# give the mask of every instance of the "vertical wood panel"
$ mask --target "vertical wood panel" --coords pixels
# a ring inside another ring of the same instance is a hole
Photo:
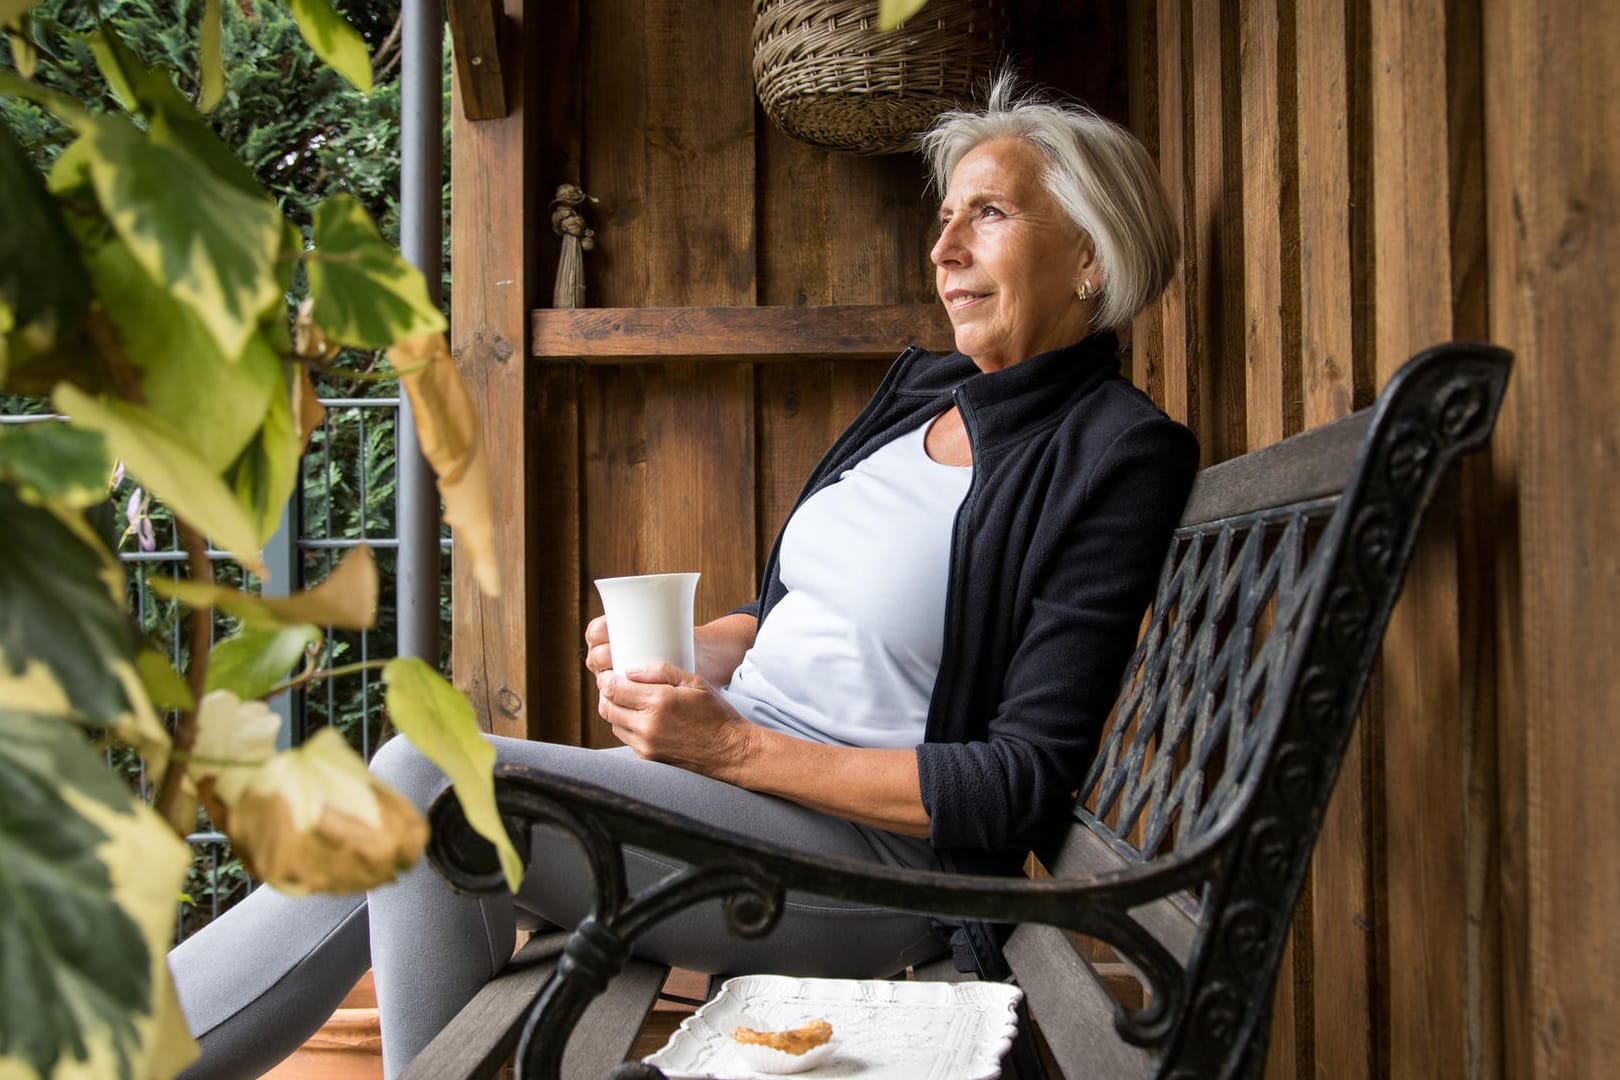
[[[936,200],[927,193],[924,161],[916,154],[864,157],[827,152],[793,141],[765,122],[760,136],[762,231],[759,255],[760,300],[765,304],[924,302],[934,299],[929,259]],[[843,361],[761,365],[756,368],[758,441],[757,517],[758,559],[761,566],[810,469],[872,394],[888,365],[888,360],[868,363]]]
[[[755,302],[755,158],[749,10],[742,5],[689,5],[678,0],[649,0],[647,46],[648,286],[642,305],[747,305]],[[707,622],[754,593],[754,384],[750,365],[655,365],[646,375],[647,485],[644,494],[645,572],[701,570],[696,618]]]
[[[1206,464],[1225,460],[1233,455],[1224,416],[1219,409],[1224,397],[1219,364],[1240,361],[1238,356],[1223,350],[1224,274],[1238,275],[1238,268],[1223,264],[1224,177],[1222,97],[1221,88],[1223,50],[1220,4],[1194,3],[1185,5],[1182,18],[1183,47],[1192,49],[1185,58],[1188,108],[1185,120],[1186,139],[1188,248],[1184,255],[1188,302],[1188,382],[1198,392],[1193,410]]]
[[[1183,32],[1183,0],[1158,0],[1156,16],[1158,41],[1159,158],[1160,174],[1173,212],[1177,215],[1182,241],[1182,270],[1172,278],[1161,300],[1164,392],[1160,404],[1170,416],[1188,425],[1203,441],[1204,433],[1197,412],[1197,374],[1192,365],[1189,344],[1189,283],[1196,239],[1187,197],[1186,162],[1187,118],[1185,69],[1187,65],[1186,36]],[[1207,446],[1202,451],[1202,464],[1212,462]]]
[[[533,601],[535,612],[527,638],[508,647],[527,648],[530,672],[541,698],[528,713],[527,734],[530,738],[569,743],[581,741],[576,718],[583,688],[581,564],[582,548],[581,464],[579,458],[579,372],[569,367],[530,367],[527,377],[529,423],[523,456],[528,469],[529,517],[541,558],[529,571],[534,577]],[[543,26],[537,29],[538,47],[527,69],[538,84],[533,123],[525,125],[525,136],[537,159],[536,179],[526,187],[531,225],[537,218],[548,225],[530,229],[529,244],[539,261],[535,274],[534,303],[548,304],[552,295],[560,244],[539,208],[561,181],[578,181],[582,166],[582,108],[579,92],[578,45],[580,12],[577,0],[550,4]]]
[[[1488,7],[1488,56],[1506,61],[1490,77],[1515,80],[1494,94],[1491,139],[1506,142],[1493,156],[1492,182],[1503,187],[1492,222],[1507,227],[1505,263],[1492,251],[1492,330],[1519,353],[1515,376],[1522,573],[1523,717],[1527,734],[1528,896],[1513,901],[1529,910],[1528,1032],[1535,1076],[1561,1079],[1611,1074],[1620,1055],[1620,942],[1612,914],[1620,908],[1620,784],[1620,743],[1613,737],[1620,693],[1613,662],[1620,637],[1620,552],[1612,495],[1620,486],[1620,439],[1615,419],[1620,402],[1620,221],[1620,141],[1611,104],[1620,93],[1620,10],[1613,4],[1517,1]]]
[[[1129,4],[1127,35],[1131,56],[1129,75],[1130,128],[1141,140],[1151,157],[1163,166],[1160,132],[1160,85],[1157,11],[1140,2]],[[1165,400],[1165,322],[1164,303],[1162,299],[1139,315],[1133,323],[1130,347],[1130,376],[1134,384],[1162,407]]]
[[[599,596],[589,582],[597,578],[639,573],[646,564],[641,513],[647,481],[646,444],[643,421],[644,373],[640,366],[601,368],[589,367],[581,374],[581,462],[585,569],[582,590],[585,603],[584,622],[603,613]],[[618,741],[596,713],[597,698],[594,685],[585,688],[578,705],[579,724],[574,740],[589,746],[617,746]]]
[[[452,554],[453,601],[456,613],[451,648],[455,683],[469,695],[484,729],[520,737],[528,734],[534,702],[526,643],[538,614],[529,567],[536,543],[530,515],[531,478],[523,460],[510,461],[503,448],[526,446],[530,420],[526,409],[531,393],[524,362],[528,309],[536,292],[535,262],[523,224],[533,208],[526,189],[536,180],[526,125],[533,122],[532,88],[526,90],[522,59],[534,51],[534,35],[523,30],[521,0],[506,5],[514,55],[507,90],[514,109],[502,120],[466,121],[457,96],[452,99],[453,266],[451,347],[479,415],[486,449],[492,461],[510,466],[491,469],[492,500],[496,515],[494,545],[503,593],[499,598],[483,597],[458,550]],[[557,477],[547,476],[538,485],[553,493]]]
[[[647,180],[647,52],[649,45],[647,0],[595,0],[582,4],[583,187],[598,200],[590,217],[597,234],[596,249],[586,256],[587,302],[594,306],[632,306],[646,303],[649,198]],[[645,485],[644,370],[634,367],[617,369],[588,368],[581,373],[581,476],[583,513],[581,591],[584,620],[601,613],[600,600],[589,582],[596,578],[640,572],[644,564],[641,529]],[[598,747],[618,744],[596,713],[595,687],[585,687],[577,703],[578,733],[573,740]]]
[[[1464,787],[1460,808],[1464,833],[1464,924],[1467,929],[1463,993],[1467,1019],[1466,1042],[1470,1076],[1500,1077],[1502,1036],[1497,868],[1500,864],[1498,714],[1496,696],[1496,545],[1500,542],[1494,481],[1489,455],[1475,455],[1462,463],[1459,470],[1458,596],[1460,683],[1459,691]],[[1487,213],[1485,204],[1483,27],[1479,0],[1452,0],[1446,6],[1446,94],[1452,335],[1459,339],[1480,340],[1489,333],[1487,298]]]
[[[1516,350],[1516,363],[1509,394],[1489,449],[1495,545],[1494,585],[1496,645],[1494,670],[1497,741],[1498,844],[1496,873],[1500,1012],[1500,1075],[1513,1080],[1534,1076],[1536,1054],[1531,952],[1530,819],[1527,790],[1531,749],[1528,725],[1525,612],[1520,583],[1525,557],[1522,539],[1523,435],[1533,422],[1526,407],[1542,354],[1535,336],[1536,282],[1530,270],[1534,262],[1519,185],[1533,180],[1524,173],[1534,151],[1534,128],[1542,121],[1534,110],[1543,97],[1536,60],[1542,42],[1534,31],[1538,5],[1511,0],[1485,0],[1482,6],[1486,133],[1486,206],[1488,217],[1488,314],[1490,339]]]
[[[1353,407],[1349,129],[1349,40],[1343,0],[1298,0],[1295,11],[1298,166],[1300,385],[1303,428],[1314,427],[1349,413]],[[1313,1035],[1316,1076],[1324,1080],[1372,1080],[1378,1011],[1373,989],[1374,955],[1370,936],[1375,932],[1369,845],[1370,810],[1373,794],[1365,751],[1378,718],[1365,706],[1341,767],[1336,789],[1326,810],[1313,863],[1313,994],[1318,1002]]]
[[[1465,992],[1467,951],[1464,796],[1470,762],[1461,718],[1456,536],[1459,510],[1454,485],[1446,485],[1434,503],[1385,638],[1383,654],[1386,776],[1384,838],[1387,861],[1390,1068],[1394,1076],[1470,1076],[1468,1003]],[[1373,341],[1380,383],[1416,350],[1452,337],[1452,287],[1449,230],[1450,206],[1444,11],[1435,5],[1376,0],[1371,4],[1375,311]]]
[[[1286,434],[1290,379],[1284,373],[1296,358],[1284,355],[1283,319],[1297,317],[1297,312],[1286,312],[1283,304],[1284,222],[1282,160],[1294,155],[1294,147],[1281,145],[1284,134],[1281,87],[1284,78],[1293,78],[1292,57],[1284,59],[1280,49],[1281,17],[1278,0],[1243,0],[1238,6],[1240,22],[1240,92],[1237,107],[1241,121],[1244,348],[1243,354],[1247,367],[1246,448],[1266,446],[1281,440]],[[1292,105],[1291,85],[1287,104]]]

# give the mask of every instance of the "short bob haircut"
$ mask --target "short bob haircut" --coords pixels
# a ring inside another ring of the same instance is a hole
[[[1034,146],[1047,161],[1044,184],[1073,223],[1090,239],[1102,273],[1100,304],[1092,320],[1096,328],[1117,329],[1125,325],[1159,296],[1175,272],[1180,246],[1177,228],[1158,174],[1144,147],[1127,130],[1083,106],[1060,104],[1036,93],[1021,93],[1014,77],[1006,72],[995,78],[984,110],[944,112],[920,140],[936,189],[943,195],[956,164],[982,143],[1005,138],[1019,139]]]

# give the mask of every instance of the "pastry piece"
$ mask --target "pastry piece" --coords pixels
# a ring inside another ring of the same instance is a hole
[[[801,1055],[812,1049],[828,1042],[834,1031],[828,1021],[816,1019],[794,1029],[779,1031],[758,1031],[751,1028],[739,1026],[732,1033],[732,1037],[738,1044],[763,1046],[793,1055]]]

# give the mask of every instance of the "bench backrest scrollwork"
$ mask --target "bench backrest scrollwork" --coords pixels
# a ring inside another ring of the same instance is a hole
[[[1152,612],[1075,812],[1078,826],[1101,840],[1121,866],[1185,859],[1203,867],[1198,886],[1171,895],[1191,926],[1190,939],[1174,952],[1185,966],[1181,985],[1150,985],[1150,993],[1165,999],[1150,1025],[1123,1010],[1116,1023],[1127,1040],[1151,1049],[1165,1077],[1257,1075],[1263,1059],[1272,983],[1321,820],[1428,502],[1441,476],[1456,458],[1488,440],[1503,394],[1512,357],[1494,346],[1453,344],[1423,352],[1398,371],[1373,408],[1201,473],[1166,562]]]

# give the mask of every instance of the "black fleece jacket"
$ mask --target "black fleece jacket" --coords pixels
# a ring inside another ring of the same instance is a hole
[[[812,472],[798,504],[885,443],[956,404],[973,447],[973,480],[954,523],[941,668],[933,691],[924,742],[916,748],[923,801],[931,819],[930,839],[944,868],[980,873],[1016,873],[1028,850],[1042,850],[1058,834],[1096,746],[1198,463],[1196,439],[1119,375],[1116,338],[1107,332],[997,372],[982,373],[963,354],[935,355],[913,347],[899,357],[871,401]],[[761,596],[743,609],[763,621],[786,592],[779,576],[780,535],[766,564]]]

